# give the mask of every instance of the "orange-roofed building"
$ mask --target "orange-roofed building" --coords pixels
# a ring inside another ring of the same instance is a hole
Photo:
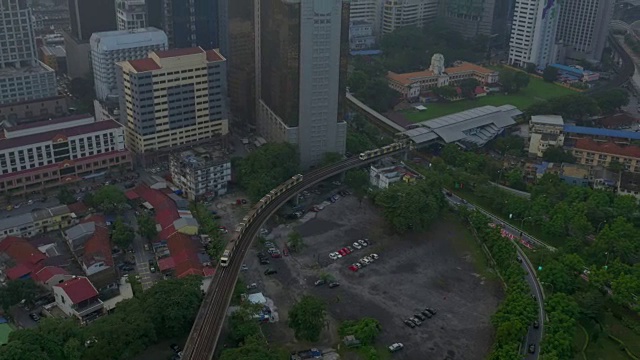
[[[608,167],[614,161],[622,163],[625,171],[640,173],[640,146],[632,145],[622,145],[611,141],[601,142],[586,138],[576,139],[572,152],[578,163],[590,166],[601,166]]]
[[[496,84],[499,80],[499,72],[470,63],[461,61],[456,62],[453,67],[444,68],[444,57],[440,54],[436,54],[432,57],[431,66],[427,69],[422,71],[400,74],[392,72],[388,72],[387,77],[389,87],[394,90],[400,93],[407,99],[413,99],[418,97],[422,93],[433,88],[457,84],[462,81],[468,79],[475,79],[482,85]]]
[[[36,248],[29,243],[25,239],[13,236],[8,236],[0,241],[0,264],[4,264],[6,268],[5,273],[10,280],[32,277],[35,273],[43,267],[43,262],[47,257]]]

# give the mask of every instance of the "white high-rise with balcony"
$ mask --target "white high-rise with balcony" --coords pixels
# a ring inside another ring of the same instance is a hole
[[[509,53],[508,64],[516,66],[524,67],[529,63],[533,63],[538,67],[543,68],[557,61],[558,51],[558,47],[556,41],[556,34],[558,23],[560,8],[560,4],[559,0],[516,0],[512,24],[512,30],[509,45]]]
[[[168,49],[168,40],[166,34],[161,30],[150,27],[141,29],[112,31],[106,32],[94,33],[91,37],[90,41],[91,51],[91,59],[93,68],[96,96],[99,101],[106,101],[110,96],[116,100],[118,92],[116,76],[116,63],[126,61],[147,58],[150,52],[164,50]]]
[[[438,0],[385,0],[382,9],[382,34],[389,33],[400,27],[409,26],[423,26],[425,22],[436,18],[438,14]]]
[[[147,27],[146,10],[145,0],[115,0],[116,11],[117,29],[120,30],[129,30],[143,28]]]

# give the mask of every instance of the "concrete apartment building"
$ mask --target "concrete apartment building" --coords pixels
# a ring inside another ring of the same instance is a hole
[[[231,163],[229,158],[221,153],[203,148],[197,148],[172,155],[170,155],[170,172],[174,184],[186,194],[189,200],[201,199],[205,197],[210,198],[217,196],[224,195],[227,190],[227,185],[231,178]]]
[[[125,147],[124,130],[120,124],[114,121],[105,121],[97,122],[89,115],[77,115],[70,117],[6,127],[4,131],[5,140],[0,141],[0,192],[8,192],[16,196],[59,186],[81,180],[87,176],[114,168],[131,168],[131,156]]]
[[[118,63],[118,80],[120,107],[120,122],[125,125],[128,148],[138,154],[140,161],[145,162],[156,156],[164,157],[168,155],[172,148],[203,142],[226,135],[228,131],[227,111],[225,102],[227,90],[226,79],[226,60],[216,49],[205,51],[201,47],[151,52],[147,58]]]
[[[11,104],[0,105],[0,123],[7,121],[13,125],[21,125],[32,122],[45,119],[56,118],[68,115],[68,103],[66,97],[61,95],[48,98],[26,101],[10,103]]]
[[[46,208],[34,210],[30,212],[25,213],[0,219],[0,239],[10,236],[29,238],[49,232],[63,229],[71,226],[76,219],[75,214],[65,205],[60,205],[50,208]]]
[[[438,12],[439,0],[385,0],[382,9],[382,34],[389,33],[400,27],[411,26],[416,26],[421,27],[426,21],[434,19],[438,16]]]
[[[542,157],[545,151],[550,147],[564,146],[564,135],[563,131],[564,127],[564,122],[562,117],[557,115],[539,115],[531,117],[529,129],[530,134],[529,145],[529,153],[531,156]]]
[[[556,35],[561,5],[559,1],[553,0],[516,0],[510,38],[509,47],[508,63],[515,66],[524,67],[531,62],[540,68],[543,68],[550,64],[558,62],[559,58],[559,49],[556,39]]]
[[[57,96],[57,85],[54,70],[38,60],[36,49],[33,22],[33,15],[26,0],[2,0],[0,4],[0,104],[7,104],[21,101],[34,100],[42,98]]]
[[[145,28],[147,27],[147,20],[145,0],[115,0],[117,30],[131,30]]]
[[[308,167],[319,163],[327,152],[345,153],[347,124],[343,119],[345,96],[348,48],[349,2],[342,0],[304,0],[293,2],[278,0],[268,0],[257,3],[256,46],[256,86],[258,133],[268,141],[293,143],[298,145],[302,167]]]
[[[382,10],[383,0],[351,0],[349,15],[349,27],[350,49],[355,50],[369,48],[375,44],[376,38],[380,35],[382,23]]]
[[[122,30],[94,33],[91,37],[90,41],[91,51],[91,57],[96,94],[96,98],[100,101],[107,101],[108,99],[117,102],[118,91],[116,73],[116,63],[124,61],[147,58],[150,52],[164,50],[168,49],[168,40],[166,34],[161,30],[154,28],[137,28],[139,29]]]
[[[599,63],[605,46],[609,30],[609,24],[612,18],[615,4],[613,0],[564,0],[561,5],[556,40],[562,43],[563,47],[563,55],[566,59],[573,60],[586,60],[595,63]]]

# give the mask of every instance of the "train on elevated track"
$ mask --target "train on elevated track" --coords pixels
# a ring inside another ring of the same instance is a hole
[[[224,249],[219,262],[220,266],[225,267],[229,265],[235,247],[249,225],[263,210],[269,203],[281,194],[295,185],[303,181],[303,174],[297,174],[277,187],[272,190],[255,204],[249,212],[235,228],[232,238]],[[363,152],[359,154],[359,160],[365,160],[393,152],[406,148],[413,149],[413,143],[408,139],[401,139],[391,144],[377,149]]]

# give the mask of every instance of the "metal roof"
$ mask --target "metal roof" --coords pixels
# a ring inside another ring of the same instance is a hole
[[[564,122],[562,116],[558,115],[534,115],[536,116],[531,116],[531,122],[533,123],[551,125],[556,125],[560,126],[564,125]]]
[[[636,140],[640,140],[640,133],[631,131],[616,130],[601,128],[596,128],[579,126],[569,125],[564,125],[564,132],[596,136],[604,136],[609,137],[629,139]]]

